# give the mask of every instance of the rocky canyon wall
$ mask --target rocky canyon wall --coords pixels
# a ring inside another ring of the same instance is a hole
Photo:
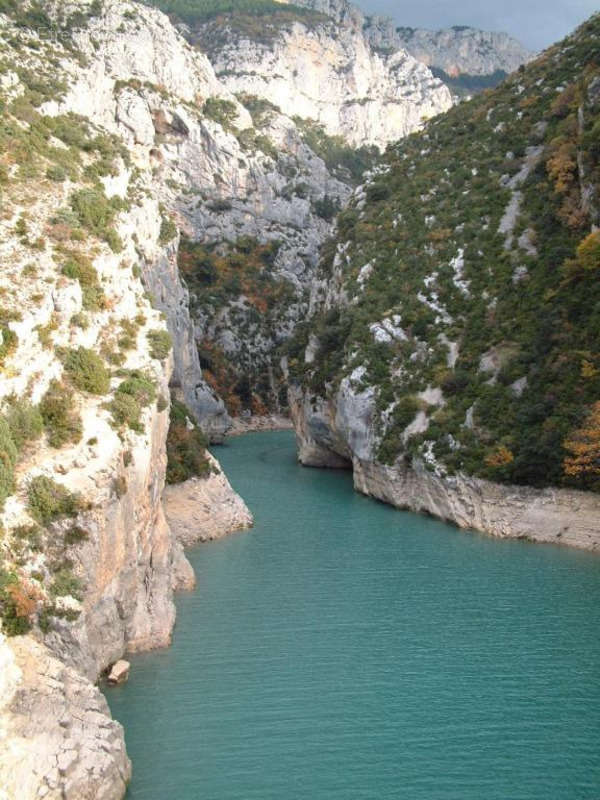
[[[463,474],[444,476],[419,459],[409,467],[401,463],[390,466],[378,461],[374,451],[377,438],[373,425],[374,397],[371,392],[354,392],[347,381],[341,387],[334,400],[326,401],[292,386],[290,392],[290,406],[296,432],[299,461],[306,466],[352,469],[355,490],[401,509],[430,514],[463,528],[476,530],[501,538],[527,539],[536,542],[560,544],[593,551],[600,551],[600,498],[593,493],[551,488],[541,490],[523,486],[506,486]]]

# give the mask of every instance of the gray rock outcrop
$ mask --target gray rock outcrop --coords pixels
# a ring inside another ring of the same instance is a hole
[[[295,427],[300,462],[307,466],[341,468],[352,468],[355,490],[401,509],[428,513],[461,527],[478,530],[500,538],[520,538],[539,542],[560,544],[600,552],[600,497],[596,494],[564,489],[540,489],[497,484],[460,473],[454,476],[445,476],[429,470],[421,460],[408,467],[401,463],[390,466],[377,462],[374,445],[376,438],[371,404],[367,392],[356,392],[347,383],[328,401],[310,396],[298,387],[290,388],[290,407]]]
[[[373,45],[381,50],[403,48],[420,62],[442,70],[451,77],[456,77],[462,74],[477,76],[491,75],[498,71],[510,73],[533,58],[533,54],[514,38],[506,33],[485,31],[466,26],[459,26],[435,31],[408,27],[398,27],[392,21],[378,17],[369,17],[366,34]]]
[[[192,478],[180,484],[168,485],[163,492],[163,504],[168,523],[173,534],[180,543],[186,547],[202,542],[220,538],[232,532],[251,527],[253,523],[253,517],[241,497],[235,493],[214,457],[208,456],[213,472],[206,478]]]
[[[251,38],[219,20],[218,37],[214,22],[209,22],[193,36],[209,53],[217,75],[233,93],[243,92],[268,99],[285,113],[311,119],[321,123],[330,135],[340,135],[355,146],[368,144],[384,148],[386,144],[419,129],[425,119],[448,109],[452,103],[449,91],[422,63],[400,48],[389,54],[374,51],[363,31],[364,19],[360,11],[346,3],[329,3],[304,4],[327,16],[307,20],[301,17],[282,28],[268,40]]]
[[[121,800],[131,775],[131,765],[126,753],[122,726],[111,718],[107,703],[100,691],[75,670],[49,654],[47,650],[29,637],[18,637],[7,641],[0,633],[0,799],[10,800]]]

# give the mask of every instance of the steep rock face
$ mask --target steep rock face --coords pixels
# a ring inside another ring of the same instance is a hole
[[[174,259],[176,229],[160,197],[172,173],[152,174],[164,158],[154,147],[157,127],[168,125],[174,142],[188,130],[177,115],[151,116],[165,106],[157,81],[171,82],[184,96],[190,96],[188,69],[206,67],[207,80],[193,82],[193,90],[216,85],[209,62],[188,50],[160,13],[106,2],[102,21],[88,20],[99,36],[96,50],[84,29],[72,35],[66,27],[56,40],[0,15],[3,121],[0,131],[0,178],[3,214],[0,223],[1,289],[0,320],[0,432],[2,436],[0,578],[0,610],[4,632],[31,630],[31,636],[0,646],[4,666],[0,692],[2,749],[0,785],[10,798],[121,798],[130,772],[120,727],[112,721],[104,700],[90,682],[126,651],[168,645],[175,616],[172,591],[193,585],[193,574],[165,519],[162,502],[165,473],[170,379],[175,361],[178,387],[198,413],[209,416],[208,430],[222,433],[228,423],[222,405],[202,384],[192,325]],[[151,106],[118,82],[135,64],[157,106]],[[118,31],[127,9],[138,22],[134,35],[118,45]],[[160,49],[179,42],[189,62],[174,48],[172,65],[160,61]],[[179,350],[173,359],[165,316]]]
[[[402,48],[411,54],[414,58],[430,67],[435,67],[442,70],[451,77],[467,74],[473,76],[485,76],[500,71],[509,74],[532,59],[533,55],[515,39],[506,33],[484,31],[466,26],[458,26],[436,31],[395,26],[394,22],[376,17],[372,17],[368,19],[367,37],[376,48]]]
[[[28,637],[7,640],[0,634],[0,770],[0,799],[5,800],[44,798],[48,800],[120,800],[124,795],[131,773],[131,766],[126,754],[122,726],[111,718],[107,703],[102,694],[76,671],[54,658],[41,646]]]
[[[354,145],[376,145],[382,149],[386,144],[421,128],[423,120],[449,108],[451,104],[450,92],[422,64],[402,50],[389,55],[374,52],[362,31],[362,16],[357,9],[346,7],[339,13],[329,7],[316,9],[335,16],[306,22],[301,19],[281,28],[265,41],[237,31],[227,20],[208,23],[194,36],[208,51],[218,76],[232,92],[242,92],[266,98],[284,112],[317,121],[332,135],[340,135]]]
[[[299,0],[298,4],[329,16],[341,25],[355,25],[361,28],[365,38],[376,53],[386,56],[398,51],[404,51],[423,64],[443,71],[449,78],[465,74],[472,76],[489,76],[496,72],[511,73],[534,56],[521,43],[506,33],[485,31],[466,26],[457,26],[436,31],[400,26],[390,18],[377,15],[365,15],[345,0]]]
[[[357,488],[399,506],[423,510],[497,535],[522,536],[592,549],[598,548],[597,428],[599,379],[597,341],[598,194],[600,167],[594,136],[600,108],[595,53],[599,22],[598,15],[491,92],[431,122],[423,133],[391,148],[378,169],[371,172],[338,219],[338,239],[328,248],[310,301],[314,316],[289,349],[289,367],[294,385],[290,396],[301,458],[306,463],[336,466],[353,464]]]
[[[77,443],[57,448],[44,443],[28,452],[16,469],[16,492],[7,500],[2,518],[5,527],[14,530],[33,523],[27,488],[32,478],[45,477],[80,495],[91,509],[80,512],[77,524],[85,534],[80,542],[64,543],[64,556],[54,552],[50,543],[42,556],[30,555],[29,574],[44,574],[49,583],[63,556],[70,562],[77,581],[85,589],[82,601],[59,598],[63,606],[53,609],[53,623],[45,641],[62,659],[93,679],[125,650],[164,645],[169,641],[174,618],[172,565],[177,554],[161,508],[168,412],[157,407],[156,398],[166,398],[172,366],[171,356],[160,361],[152,355],[149,337],[165,329],[158,310],[153,309],[131,267],[137,262],[138,234],[142,235],[155,267],[160,265],[162,246],[159,241],[161,217],[157,200],[146,196],[123,213],[117,223],[119,246],[116,253],[105,243],[65,247],[53,221],[73,186],[39,187],[26,207],[29,240],[16,240],[12,227],[21,209],[19,199],[24,196],[7,191],[2,248],[7,266],[2,279],[4,294],[20,305],[19,319],[10,324],[18,342],[7,360],[0,392],[2,399],[29,394],[32,403],[39,403],[54,380],[66,380],[63,352],[96,352],[115,358],[124,320],[133,326],[131,339],[117,361],[126,375],[143,373],[153,385],[153,401],[142,411],[137,430],[117,428],[101,395],[84,391],[75,402],[82,424]],[[118,197],[131,174],[122,164],[104,181],[105,191]],[[48,241],[36,259],[36,269],[25,279],[20,271],[30,258],[30,240],[47,237]],[[49,520],[48,539],[62,541],[74,523],[68,520]],[[91,300],[90,289],[81,278],[72,278],[85,268],[88,282],[97,284],[98,299]],[[113,375],[108,392],[117,391],[123,379]],[[70,610],[77,618],[73,623],[59,613]],[[69,257],[74,265],[66,269],[63,265]],[[102,359],[89,370],[101,369]],[[40,331],[47,331],[47,338],[40,339]]]
[[[413,468],[393,467],[355,459],[353,463],[354,484],[357,490],[402,509],[428,513],[464,528],[480,530],[497,537],[527,539],[538,542],[559,544],[600,552],[600,531],[598,527],[600,504],[597,496],[584,492],[550,489],[538,490],[527,487],[508,487],[462,474],[443,478],[428,471],[422,463],[415,463]]]
[[[349,392],[347,386],[342,388],[335,399],[328,401],[313,398],[293,387],[290,391],[290,407],[296,432],[299,461],[307,467],[352,468],[354,486],[357,491],[401,509],[428,513],[461,527],[478,530],[500,538],[520,538],[538,542],[559,544],[600,552],[600,497],[591,493],[550,488],[541,490],[522,486],[505,486],[461,473],[451,476],[432,473],[424,462],[415,459],[410,467],[400,463],[389,465],[379,462],[373,448],[375,437],[372,400],[371,394]]]
[[[165,16],[141,5],[106,2],[100,16],[91,18],[86,26],[74,33],[74,43],[86,59],[85,66],[68,61],[63,64],[70,83],[62,101],[46,103],[43,110],[50,115],[72,113],[84,116],[100,127],[118,135],[126,142],[136,167],[146,172],[152,170],[158,174],[153,180],[152,194],[173,211],[183,188],[213,183],[218,170],[210,157],[221,149],[210,137],[218,136],[219,128],[213,123],[201,124],[198,111],[208,97],[222,98],[233,105],[238,122],[243,126],[250,123],[249,115],[218,81],[207,58],[187,45]],[[203,379],[198,358],[194,327],[189,315],[188,295],[177,271],[175,245],[163,252],[148,233],[146,220],[138,218],[139,231],[137,249],[145,282],[160,310],[164,312],[175,344],[174,383],[211,438],[219,441],[231,423],[222,402]],[[192,171],[191,180],[182,182],[188,163]]]
[[[214,387],[226,397],[241,377],[259,374],[264,391],[276,398],[278,389],[272,377],[270,354],[305,314],[309,283],[317,263],[319,246],[331,231],[331,216],[349,195],[347,171],[340,170],[340,177],[305,143],[303,133],[292,120],[261,98],[252,98],[253,117],[219,81],[206,57],[186,43],[163,14],[151,8],[107,1],[101,14],[75,33],[74,40],[88,61],[83,65],[66,63],[70,83],[61,102],[45,103],[44,110],[51,114],[78,113],[119,136],[126,144],[137,169],[152,174],[152,195],[161,197],[163,219],[173,219],[189,241],[221,256],[221,272],[208,281],[202,272],[205,255],[187,260],[184,286],[177,268],[178,237],[173,232],[170,246],[157,253],[141,228],[136,245],[144,282],[159,309],[165,313],[174,344],[175,361],[172,383],[212,440],[220,441],[231,421]],[[229,278],[229,257],[239,239],[248,247],[249,238],[272,247],[274,252],[241,284]],[[198,356],[198,344],[211,354],[205,360],[212,386],[205,381]]]
[[[226,398],[242,376],[260,376],[262,398],[276,395],[271,354],[290,334],[306,312],[309,289],[318,263],[319,247],[332,231],[331,217],[321,210],[325,204],[334,209],[345,203],[351,191],[304,142],[295,122],[268,107],[255,129],[266,152],[245,150],[233,133],[216,129],[208,149],[205,136],[195,142],[193,131],[180,148],[176,162],[188,185],[207,187],[193,203],[182,197],[176,202],[186,239],[180,250],[180,264],[189,287],[191,311],[197,338],[209,373],[219,377],[217,386]]]
[[[170,244],[162,255],[145,255],[141,268],[144,284],[149,290],[157,306],[165,315],[168,329],[173,339],[173,353],[174,365],[170,388],[194,414],[211,441],[220,441],[230,427],[231,423],[223,402],[203,378],[198,353],[196,329],[189,313],[189,292],[181,280],[177,264],[177,242]]]
[[[147,434],[130,443],[129,467],[121,466],[121,454],[107,467],[104,486],[95,468],[88,469],[86,490],[89,497],[94,483],[94,510],[79,516],[79,522],[89,533],[88,541],[76,548],[81,577],[88,588],[83,599],[81,616],[73,623],[56,621],[54,628],[45,638],[46,644],[66,662],[71,663],[92,680],[125,652],[165,646],[169,644],[175,617],[175,608],[172,600],[174,563],[179,556],[165,518],[161,502],[166,460],[164,445],[168,424],[168,415],[163,410],[147,422]],[[128,491],[120,498],[121,490],[115,491],[115,482],[120,479]]]

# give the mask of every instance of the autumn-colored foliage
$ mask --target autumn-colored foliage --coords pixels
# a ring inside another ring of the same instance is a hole
[[[576,146],[573,141],[563,139],[555,140],[551,143],[552,153],[547,161],[547,167],[548,173],[554,182],[554,188],[556,193],[561,194],[568,192],[574,183],[577,166],[577,155]]]
[[[247,300],[260,314],[264,314],[285,292],[287,287],[284,282],[275,280],[271,271],[279,246],[276,242],[262,244],[251,237],[241,237],[235,243],[221,249],[183,239],[178,254],[179,268],[191,290],[195,293],[197,302],[202,303],[204,298],[214,298],[217,294],[222,295],[222,299],[233,298],[243,295]]]
[[[170,422],[167,440],[167,462],[166,480],[168,484],[180,483],[192,477],[206,477],[210,475],[213,469],[206,452],[207,440],[203,433],[196,425],[191,414],[183,403],[174,400],[171,405]]]
[[[588,235],[577,247],[577,260],[582,269],[588,271],[596,270],[600,268],[600,230]]]
[[[487,466],[495,468],[506,466],[514,461],[514,455],[505,445],[501,445],[484,459]]]
[[[571,454],[564,459],[564,471],[566,475],[574,477],[600,475],[600,401],[596,401],[592,406],[583,425],[572,434],[564,443],[564,448]]]
[[[6,591],[12,600],[14,607],[16,617],[28,619],[32,616],[36,609],[36,593],[30,585],[22,583],[16,583],[7,587]]]
[[[566,261],[564,267],[564,272],[568,278],[577,278],[587,273],[592,273],[600,268],[600,232],[596,231],[586,236],[579,244],[576,251],[576,257]]]

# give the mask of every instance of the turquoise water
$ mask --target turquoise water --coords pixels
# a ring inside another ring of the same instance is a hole
[[[130,683],[106,692],[115,717],[123,723],[134,772],[128,797],[138,800],[362,800],[599,800],[600,788],[600,557],[563,548],[497,540],[458,530],[429,518],[397,511],[353,493],[348,473],[303,469],[296,464],[293,436],[285,431],[240,437],[216,452],[230,478],[256,515],[256,528],[189,551],[199,582],[195,593],[178,596],[178,619],[172,648],[133,657]]]

